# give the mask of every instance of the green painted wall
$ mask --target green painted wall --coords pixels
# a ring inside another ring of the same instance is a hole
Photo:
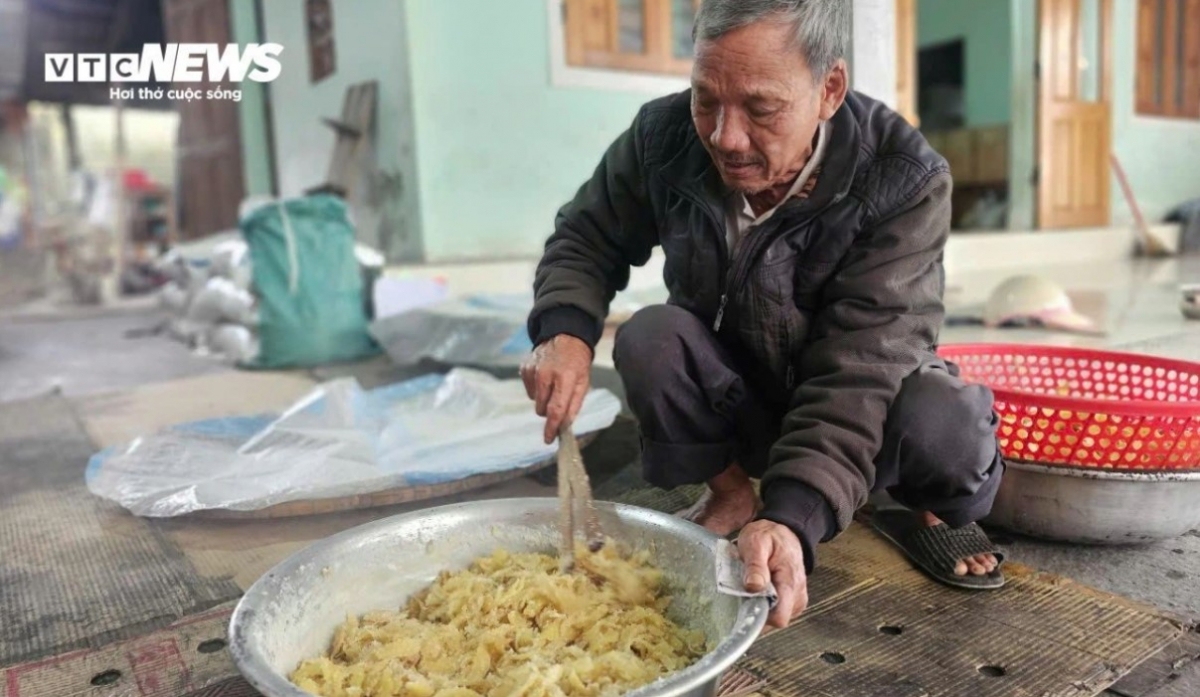
[[[549,25],[546,0],[408,0],[415,114],[419,143],[420,197],[426,255],[430,261],[537,255],[552,229],[555,212],[590,174],[607,146],[628,124],[650,95],[591,89],[552,87],[550,76]]]
[[[243,160],[243,171],[247,195],[270,195],[272,191],[268,137],[268,127],[265,106],[266,85],[248,79],[241,85],[242,99],[239,103],[239,115]],[[261,43],[260,33],[255,14],[255,2],[244,0],[228,0],[233,39],[237,44]]]
[[[968,127],[1007,123],[1011,115],[1012,51],[1012,17],[1010,3],[1005,0],[918,0],[917,42],[922,47],[965,38],[965,110]]]
[[[340,118],[347,87],[370,79],[378,82],[376,122],[375,162],[368,162],[363,175],[369,183],[361,200],[353,202],[359,240],[379,248],[391,262],[417,261],[423,257],[421,223],[410,75],[406,3],[389,0],[341,0],[332,2],[336,69],[332,75],[315,84],[311,82],[303,0],[272,0],[263,2],[265,39],[283,45],[281,75],[269,85],[280,194],[288,198],[325,182],[335,141],[333,130],[320,121],[323,117]],[[461,49],[451,33],[438,38]],[[418,0],[412,4],[442,4],[442,0]]]
[[[1150,221],[1158,221],[1172,208],[1182,202],[1200,197],[1200,121],[1138,116],[1135,111],[1136,37],[1137,28],[1136,2],[1116,1],[1114,5],[1114,75],[1113,150],[1121,160],[1143,212]],[[1114,179],[1112,186],[1113,224],[1128,224],[1134,219]]]

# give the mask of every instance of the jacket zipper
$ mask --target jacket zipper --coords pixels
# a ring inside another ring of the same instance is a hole
[[[770,234],[755,236],[743,243],[742,251],[736,255],[728,274],[725,291],[722,296],[713,331],[719,331],[730,292],[737,292],[745,282],[754,259],[770,244],[789,229],[808,224],[841,200],[841,195],[835,197],[827,204],[795,225],[785,227],[779,224]],[[789,347],[789,357],[785,373],[785,390],[790,393],[794,388],[796,383],[796,374]]]
[[[730,271],[730,279],[726,290],[738,290],[745,282],[754,259],[768,246],[789,230],[806,225],[823,214],[830,208],[842,200],[843,196],[837,194],[826,204],[806,217],[793,224],[785,226],[777,224],[775,229],[765,235],[752,235],[749,239],[750,244],[743,247],[744,251],[736,255],[736,259]]]
[[[713,332],[719,332],[728,300],[728,293],[724,291],[721,296],[718,310],[713,326]],[[726,283],[726,291],[728,287]]]
[[[699,207],[712,224],[717,236],[719,257],[719,266],[725,279],[718,309],[713,325],[713,332],[719,332],[720,327],[728,300],[729,278],[732,268],[732,263],[726,237],[727,223],[722,223],[719,217],[714,214],[712,209],[707,202],[696,196],[669,182],[667,186],[681,196]]]
[[[725,308],[731,293],[737,293],[745,282],[749,270],[752,266],[752,260],[758,256],[767,246],[784,233],[784,227],[777,224],[775,230],[766,235],[752,235],[747,239],[743,240],[741,250],[735,255],[726,278],[725,288],[721,298],[720,304],[713,331],[719,331]],[[800,225],[806,224],[817,216],[813,215],[803,220]]]
[[[742,260],[748,258],[752,259],[784,232],[784,228],[777,225],[775,230],[768,236],[753,236],[748,241],[752,244],[742,246],[742,251],[730,257],[727,239],[727,223],[722,224],[705,201],[672,184],[667,185],[677,193],[700,207],[714,225],[718,238],[722,269],[725,280],[713,326],[713,332],[719,332],[721,327],[730,294],[737,291],[744,282],[751,264],[738,264]],[[834,196],[827,204],[797,224],[803,225],[818,217],[845,197],[839,194]],[[794,371],[789,364],[789,381],[794,380]],[[739,269],[744,273],[738,274]]]

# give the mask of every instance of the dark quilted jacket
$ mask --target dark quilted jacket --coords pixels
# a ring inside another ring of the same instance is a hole
[[[560,212],[535,278],[536,301],[528,326],[537,344],[559,333],[573,334],[595,345],[614,293],[627,285],[630,267],[645,264],[655,246],[663,247],[669,301],[703,318],[751,369],[750,381],[786,411],[783,432],[773,451],[763,487],[767,509],[786,509],[816,491],[828,506],[837,529],[821,535],[826,539],[849,524],[853,512],[864,503],[875,478],[873,460],[881,446],[885,417],[902,381],[935,347],[944,311],[942,253],[949,232],[951,180],[946,162],[896,113],[867,97],[851,93],[832,121],[831,140],[814,190],[807,199],[792,199],[747,236],[731,260],[725,239],[724,187],[691,122],[688,91],[648,103],[606,153],[593,176]]]

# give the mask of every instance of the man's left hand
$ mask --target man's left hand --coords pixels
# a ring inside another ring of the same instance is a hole
[[[804,611],[808,603],[807,580],[803,549],[798,538],[789,528],[771,521],[757,520],[745,526],[738,535],[737,544],[745,569],[745,587],[752,592],[759,592],[765,589],[769,578],[778,594],[778,603],[768,618],[768,625],[778,628],[786,627],[792,618]]]

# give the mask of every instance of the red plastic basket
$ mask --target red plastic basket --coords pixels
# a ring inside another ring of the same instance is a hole
[[[1050,465],[1118,470],[1200,470],[1200,364],[1118,352],[1038,346],[982,344],[942,346],[938,354],[959,366],[964,380],[989,386],[995,392],[1001,450],[1008,460]]]

